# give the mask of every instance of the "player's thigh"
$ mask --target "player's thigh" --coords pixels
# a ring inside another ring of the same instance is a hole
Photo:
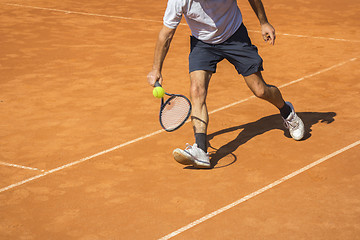
[[[256,46],[252,44],[250,39],[248,35],[246,27],[242,24],[238,30],[227,40],[223,43],[219,45],[218,49],[222,52],[223,56],[231,63],[234,65],[239,74],[244,76],[248,76],[263,70],[263,61],[259,54],[258,55],[258,50]]]
[[[217,72],[216,71],[217,63],[223,60],[225,58],[224,57],[217,53],[217,51],[214,45],[208,44],[201,41],[192,36],[191,37],[190,47],[191,46],[189,57],[189,72],[198,71],[198,70],[209,71],[213,73]]]

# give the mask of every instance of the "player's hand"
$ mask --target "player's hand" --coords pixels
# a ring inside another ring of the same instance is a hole
[[[262,24],[261,27],[262,35],[265,42],[269,42],[272,46],[273,44],[274,46],[276,37],[275,30],[271,24],[269,23],[264,23],[266,24]]]
[[[163,79],[160,71],[152,69],[154,70],[150,71],[148,75],[147,76],[147,80],[149,84],[153,87],[154,87],[155,83],[156,82],[158,81],[161,85],[163,80]]]

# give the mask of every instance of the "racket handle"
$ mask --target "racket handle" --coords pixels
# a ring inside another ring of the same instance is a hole
[[[154,85],[156,87],[162,87],[160,83],[157,81],[156,81]]]

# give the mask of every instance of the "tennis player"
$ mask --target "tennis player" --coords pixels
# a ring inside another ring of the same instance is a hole
[[[158,80],[161,84],[163,80],[161,73],[164,60],[177,27],[183,15],[193,34],[190,39],[191,49],[189,56],[190,90],[190,96],[193,107],[191,118],[196,142],[192,145],[187,144],[185,150],[175,149],[173,154],[176,161],[185,165],[192,165],[197,168],[211,168],[206,137],[208,122],[208,113],[206,103],[206,98],[210,79],[216,71],[217,63],[224,59],[228,60],[243,77],[246,83],[256,97],[266,100],[279,109],[285,125],[289,130],[293,139],[300,140],[304,137],[304,124],[295,112],[294,108],[290,102],[285,102],[278,88],[268,84],[264,80],[261,73],[263,69],[263,61],[259,54],[256,46],[252,45],[248,35],[247,30],[243,23],[242,15],[236,0],[168,0],[167,6],[163,20],[163,26],[160,31],[156,45],[152,70],[147,76],[148,82],[152,87]],[[263,40],[273,45],[275,44],[275,30],[268,20],[261,0],[248,0],[260,23]]]

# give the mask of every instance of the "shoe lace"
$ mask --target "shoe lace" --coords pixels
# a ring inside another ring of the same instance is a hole
[[[299,126],[299,122],[295,120],[297,119],[294,117],[294,118],[290,120],[285,120],[284,118],[284,126],[288,129],[294,129],[298,127]]]
[[[187,143],[186,142],[186,146],[185,150],[188,150],[192,149],[192,145],[191,145]]]
[[[193,155],[195,150],[197,146],[197,144],[194,149],[194,147],[195,143],[194,145],[189,145],[191,144],[186,143],[186,146],[185,151],[186,151],[191,155]],[[205,153],[207,156],[211,156],[209,154],[209,152]]]

